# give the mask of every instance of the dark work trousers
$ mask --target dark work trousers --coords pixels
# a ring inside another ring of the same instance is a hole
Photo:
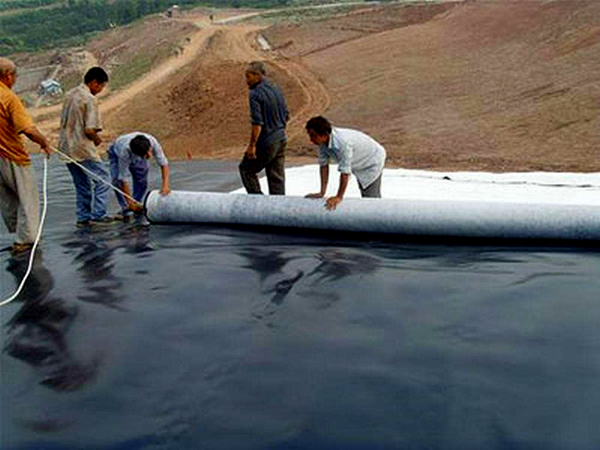
[[[261,170],[265,169],[268,185],[270,195],[285,195],[285,155],[287,144],[287,140],[280,140],[268,146],[257,148],[256,159],[250,159],[245,156],[239,165],[239,169],[243,185],[249,194],[262,194],[259,182],[257,175]]]
[[[368,186],[364,189],[359,182],[359,187],[361,194],[362,198],[381,198],[381,191],[382,173],[380,176]]]
[[[133,157],[129,166],[129,171],[132,177],[133,191],[132,195],[134,199],[141,203],[147,190],[148,180],[149,165],[147,160],[139,157]],[[111,177],[114,185],[122,189],[122,180],[119,179],[119,162],[117,154],[113,145],[111,145],[108,151]],[[116,191],[115,192],[117,200],[124,214],[128,209],[128,204],[123,195]]]

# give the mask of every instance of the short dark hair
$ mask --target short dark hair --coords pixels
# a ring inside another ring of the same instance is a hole
[[[131,151],[138,156],[143,157],[150,151],[151,147],[151,143],[149,139],[143,135],[140,134],[131,139],[129,146]]]
[[[325,118],[321,116],[317,116],[310,119],[306,124],[306,130],[311,130],[320,135],[330,135],[332,131],[332,127],[330,122]]]
[[[96,81],[101,84],[108,82],[109,78],[108,75],[104,69],[100,67],[91,67],[86,73],[84,79],[84,83],[87,84],[91,83],[92,81]]]
[[[261,61],[253,61],[248,64],[246,71],[252,73],[258,74],[262,76],[266,76],[267,72],[265,63]]]

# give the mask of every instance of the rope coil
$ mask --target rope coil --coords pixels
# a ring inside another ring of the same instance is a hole
[[[6,305],[16,299],[21,292],[31,272],[36,250],[40,241],[47,211],[47,189],[48,167],[49,156],[44,158],[44,166],[42,187],[43,197],[43,202],[42,213],[40,219],[40,223],[36,238],[30,252],[30,258],[27,270],[15,293],[6,299],[0,302],[0,307]],[[75,164],[83,170],[89,175],[95,179],[107,185],[115,191],[128,198],[137,204],[142,205],[141,203],[126,193],[109,182],[103,179],[64,153],[54,147],[50,147],[52,151],[58,154],[63,158]]]

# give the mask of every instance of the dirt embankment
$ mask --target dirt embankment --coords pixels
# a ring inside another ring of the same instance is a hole
[[[86,46],[86,51],[97,56],[97,63],[108,69],[111,79],[108,90],[100,95],[100,103],[105,127],[103,135],[108,142],[119,134],[136,130],[149,132],[160,138],[170,158],[241,158],[249,136],[248,92],[244,77],[245,65],[251,61],[271,58],[259,50],[254,35],[262,26],[244,24],[220,25],[221,20],[228,20],[249,12],[200,10],[175,20],[154,17],[135,26],[114,30],[99,37]],[[282,64],[272,60],[269,64],[271,78],[283,89],[294,115],[290,128],[291,135],[298,135],[305,120],[312,111],[315,103],[322,104],[322,87],[314,75],[300,65],[291,62]],[[151,66],[149,71],[129,85],[115,90],[115,82],[123,72],[123,67],[136,68],[136,61],[155,57],[155,47],[164,47],[175,52],[169,58]],[[53,138],[57,139],[60,105],[33,110],[39,125]]]
[[[273,31],[269,38],[291,57],[302,57],[309,68],[320,76],[332,97],[332,105],[326,114],[337,124],[365,130],[385,144],[391,164],[408,168],[507,171],[541,170],[564,171],[600,171],[600,160],[597,156],[600,140],[600,2],[593,0],[544,2],[531,1],[521,2],[497,0],[493,2],[477,1],[437,6],[448,8],[424,21],[361,36],[346,42],[349,21],[361,32],[380,19],[389,24],[395,16],[397,23],[423,13],[427,6],[390,7],[341,21],[335,19],[312,25],[314,30],[298,26],[296,39],[292,26]]]
[[[249,61],[265,58],[253,45],[253,34],[257,26],[239,26],[230,27],[215,26],[207,29],[208,36],[188,65],[165,79],[154,88],[151,96],[145,91],[133,97],[130,101],[106,116],[107,129],[113,134],[133,130],[145,130],[153,133],[162,140],[170,158],[240,158],[249,137],[248,89],[245,83],[244,68]],[[272,78],[286,93],[292,111],[299,111],[307,101],[305,91],[296,75],[276,64],[269,64]]]
[[[307,67],[302,55],[296,55],[285,50],[261,51],[255,41],[256,33],[265,33],[270,40],[277,31],[312,46],[316,40],[320,45],[329,47],[388,29],[424,22],[449,8],[445,6],[433,6],[429,8],[410,9],[410,13],[381,21],[381,8],[358,11],[335,18],[335,31],[328,42],[315,34],[310,41],[303,33],[313,33],[316,29],[309,22],[299,27],[292,27],[296,34],[274,28],[266,30],[259,24],[248,25],[238,24],[223,26],[212,24],[204,29],[209,34],[202,48],[198,49],[192,62],[164,81],[154,95],[138,95],[116,113],[109,112],[107,120],[108,128],[112,134],[133,129],[152,130],[164,143],[170,156],[176,158],[188,157],[237,159],[241,157],[249,136],[249,118],[246,87],[243,75],[245,63],[257,59],[267,59],[270,72],[270,76],[285,92],[292,115],[288,130],[290,138],[289,153],[291,157],[314,157],[315,151],[306,138],[304,124],[312,116],[325,113],[331,105],[331,98],[320,77]],[[346,32],[353,27],[350,38]],[[322,50],[317,46],[314,51]]]
[[[241,158],[249,133],[247,91],[243,75],[245,63],[255,59],[268,59],[273,79],[281,86],[288,99],[293,118],[290,128],[290,157],[314,156],[314,149],[309,145],[302,129],[307,118],[322,113],[336,124],[364,130],[382,142],[388,151],[388,165],[423,169],[513,171],[536,170],[571,171],[600,171],[600,160],[595,154],[599,144],[600,74],[600,3],[595,0],[549,1],[474,0],[466,2],[445,2],[438,4],[388,5],[298,24],[281,23],[264,30],[257,24],[234,23],[226,25],[208,21],[206,12],[184,18],[184,23],[196,25],[183,52],[155,70],[119,94],[101,100],[108,138],[134,129],[150,132],[161,138],[170,158]],[[255,35],[260,29],[275,51],[262,51],[255,45]],[[108,47],[117,48],[121,43],[95,50],[98,55],[105,55]]]

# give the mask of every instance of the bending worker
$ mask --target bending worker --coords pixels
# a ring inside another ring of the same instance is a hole
[[[324,117],[318,116],[309,120],[305,126],[311,142],[319,146],[318,160],[320,167],[320,176],[321,188],[319,192],[308,194],[306,198],[321,198],[325,196],[329,175],[329,161],[338,162],[338,169],[340,173],[340,179],[337,195],[326,199],[326,209],[333,210],[341,202],[344,196],[351,173],[356,176],[362,198],[381,198],[381,188],[382,174],[385,163],[386,155],[384,147],[368,135],[356,130],[334,127]]]
[[[32,141],[39,145],[43,152],[50,156],[50,149],[47,139],[36,127],[33,121],[17,95],[12,90],[17,78],[17,68],[11,60],[4,58],[0,58],[0,210],[9,233],[16,233],[16,239],[11,249],[14,254],[30,250],[35,240],[39,226],[39,198],[37,185],[34,172],[31,166],[31,159],[21,139],[21,135],[25,135]]]
[[[131,212],[138,212],[142,211],[141,203],[147,190],[149,169],[148,162],[151,152],[161,171],[162,183],[160,194],[167,195],[171,192],[169,183],[170,177],[168,161],[160,144],[156,138],[149,134],[140,132],[133,132],[118,137],[109,147],[108,154],[112,179],[114,185],[120,188],[123,192],[137,201],[137,203],[115,191],[117,199],[122,209],[123,217],[127,216]],[[126,179],[130,173],[133,183],[133,194]]]

